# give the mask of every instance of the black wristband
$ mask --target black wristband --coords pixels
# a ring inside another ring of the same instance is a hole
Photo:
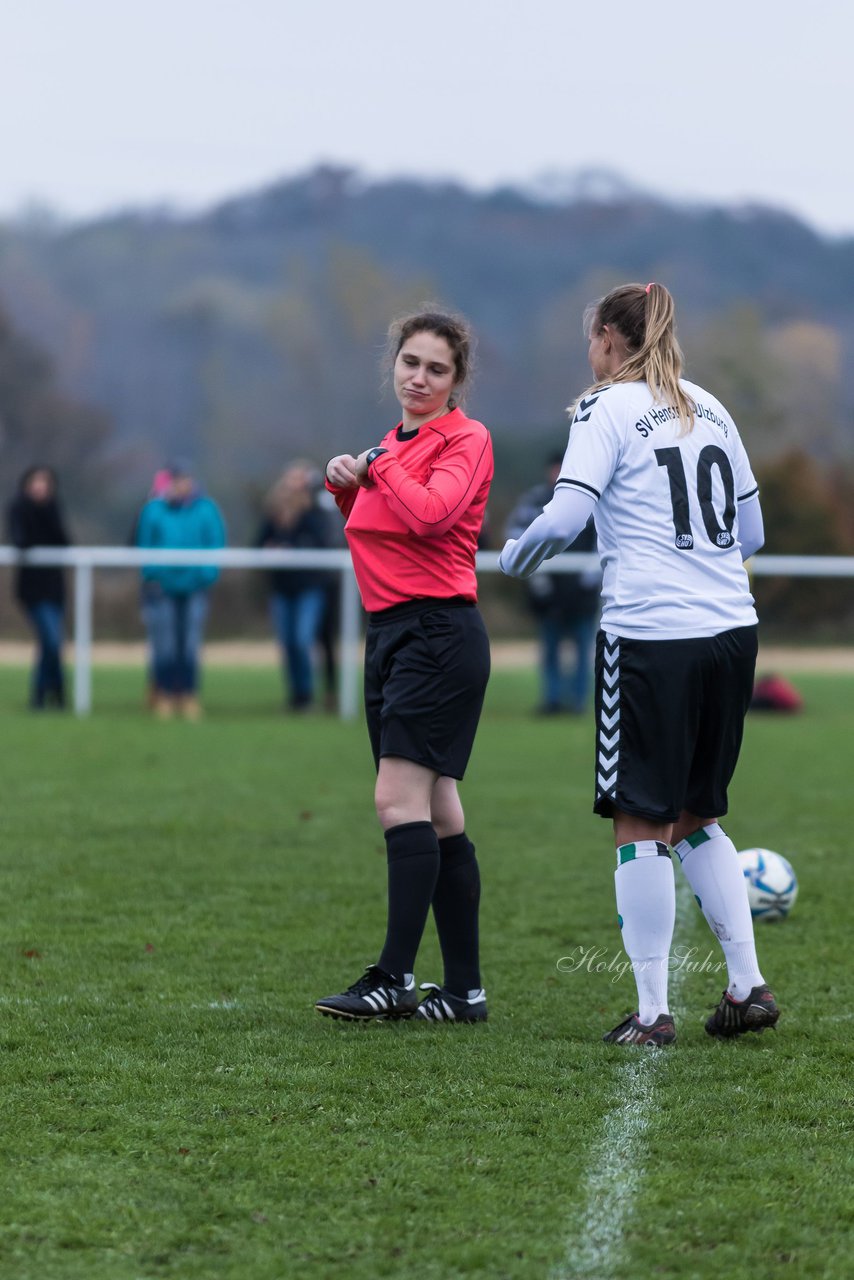
[[[388,449],[381,447],[375,447],[368,452],[366,456],[366,464],[369,468],[375,460],[380,456],[388,452]]]

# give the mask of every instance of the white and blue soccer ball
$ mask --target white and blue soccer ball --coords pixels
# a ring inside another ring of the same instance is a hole
[[[746,882],[751,913],[754,918],[772,921],[784,918],[791,912],[798,894],[798,881],[791,864],[781,855],[765,848],[751,848],[739,852],[738,856]]]

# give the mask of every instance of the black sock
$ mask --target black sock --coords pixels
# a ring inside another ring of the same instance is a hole
[[[478,912],[480,897],[480,875],[474,846],[463,832],[439,840],[440,868],[432,903],[444,964],[444,986],[454,994],[465,998],[469,990],[480,988]]]
[[[388,862],[388,926],[386,940],[377,966],[399,979],[414,970],[415,957],[421,940],[439,872],[439,846],[435,831],[430,821],[403,823],[385,831]]]

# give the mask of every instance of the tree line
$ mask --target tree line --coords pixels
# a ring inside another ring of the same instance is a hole
[[[380,355],[389,318],[432,297],[466,312],[480,335],[479,372],[468,405],[494,432],[498,461],[491,520],[495,540],[518,489],[540,478],[542,458],[566,437],[563,407],[588,380],[580,319],[585,303],[623,278],[662,279],[677,296],[688,375],[713,388],[735,416],[762,477],[769,550],[853,551],[850,478],[854,448],[854,388],[845,376],[854,346],[854,240],[828,240],[785,213],[766,209],[690,208],[627,192],[607,201],[581,198],[550,203],[510,188],[475,194],[455,185],[395,180],[369,184],[351,170],[321,168],[190,216],[137,210],[76,225],[39,220],[0,227],[0,445],[7,496],[18,472],[35,459],[56,466],[80,540],[123,540],[154,470],[172,455],[188,456],[227,514],[234,542],[246,541],[254,527],[259,495],[292,457],[307,455],[319,463],[339,448],[373,443],[393,420],[395,405],[381,389]],[[803,625],[829,613],[839,622],[851,614],[846,587],[775,588],[767,610]]]

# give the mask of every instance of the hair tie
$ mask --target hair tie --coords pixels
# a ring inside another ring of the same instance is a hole
[[[655,282],[649,282],[646,287],[644,292],[648,295]]]

